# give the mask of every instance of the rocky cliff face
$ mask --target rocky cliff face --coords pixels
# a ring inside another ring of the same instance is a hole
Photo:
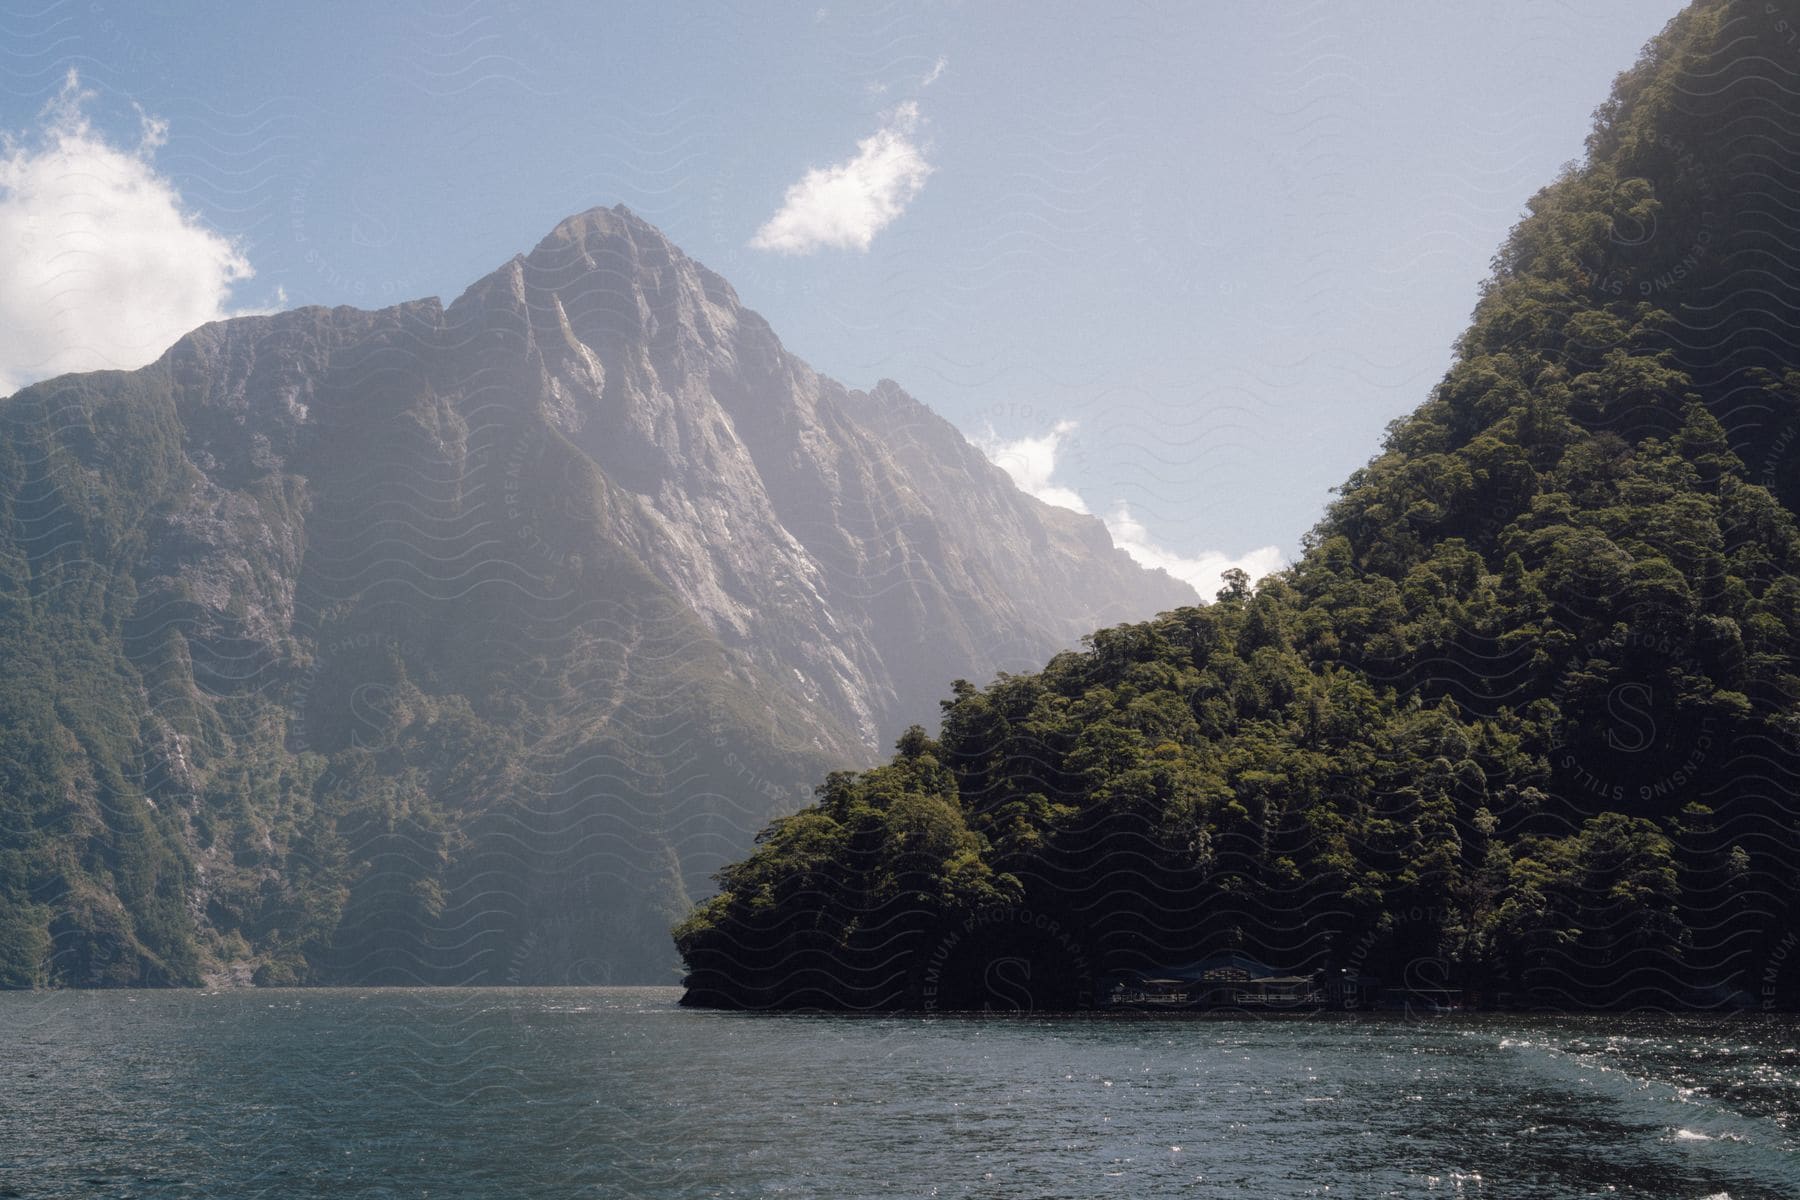
[[[143,371],[63,377],[0,402],[0,715],[8,764],[0,826],[0,976],[13,982],[173,982],[229,970],[271,981],[641,980],[661,977],[669,923],[767,817],[795,808],[823,771],[867,761],[911,721],[932,721],[942,681],[1036,661],[1096,626],[1192,601],[1185,586],[1132,565],[1096,523],[1027,498],[948,425],[889,381],[859,393],[811,371],[714,275],[624,208],[577,215],[448,306],[427,300],[377,312],[311,309],[204,326]]]
[[[791,684],[806,702],[826,709],[871,750],[931,713],[944,678],[981,673],[1072,643],[1099,618],[1193,602],[1187,588],[1134,566],[1095,521],[1050,508],[1021,493],[949,424],[886,379],[868,393],[846,389],[786,352],[766,322],[741,306],[729,284],[673,247],[659,232],[622,207],[591,211],[564,222],[534,250],[471,288],[448,312],[450,327],[481,331],[471,367],[505,358],[519,364],[541,421],[569,440],[637,502],[648,529],[629,543],[653,572],[725,645]]]

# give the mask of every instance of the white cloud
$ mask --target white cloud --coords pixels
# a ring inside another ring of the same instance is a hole
[[[1285,566],[1284,556],[1277,546],[1266,546],[1235,557],[1220,551],[1203,551],[1191,557],[1171,551],[1153,541],[1144,525],[1121,502],[1104,519],[1115,545],[1124,550],[1143,567],[1162,569],[1193,587],[1203,599],[1211,600],[1221,588],[1223,572],[1234,567],[1242,569],[1253,582]]]
[[[940,54],[929,71],[919,82],[919,88],[929,87],[942,77],[948,66],[947,56]]]
[[[975,443],[991,461],[1005,470],[1019,489],[1044,502],[1085,514],[1090,511],[1079,494],[1072,489],[1051,482],[1063,444],[1077,427],[1076,421],[1064,420],[1056,423],[1049,433],[1036,437],[1024,437],[1012,440],[1001,440],[990,427]]]
[[[185,210],[175,186],[152,165],[151,154],[166,140],[167,125],[140,112],[141,130],[137,147],[117,147],[92,128],[83,109],[90,98],[71,69],[58,96],[43,110],[40,128],[22,137],[0,137],[0,396],[32,381],[69,371],[140,366],[155,359],[174,341],[198,324],[228,316],[231,286],[252,276],[252,268],[239,249]]]
[[[1188,557],[1157,544],[1125,504],[1120,502],[1103,519],[1114,544],[1146,568],[1163,570],[1190,585],[1203,599],[1211,600],[1221,588],[1223,572],[1234,567],[1244,570],[1254,582],[1287,564],[1278,546],[1266,546],[1235,557],[1221,551],[1204,551]],[[1068,420],[1058,421],[1046,435],[1001,439],[990,429],[974,443],[1024,491],[1042,501],[1088,515],[1091,510],[1077,491],[1054,481],[1060,454],[1078,424]]]
[[[754,248],[790,254],[807,254],[824,247],[867,250],[874,236],[901,215],[921,190],[933,169],[913,136],[921,122],[916,102],[908,101],[887,113],[879,130],[859,142],[855,157],[828,167],[811,169],[786,191],[781,208],[759,229],[749,244]]]

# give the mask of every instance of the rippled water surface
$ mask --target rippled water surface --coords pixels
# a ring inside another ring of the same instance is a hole
[[[681,1011],[671,989],[0,993],[0,1196],[792,1197],[1370,1196],[1800,1198],[1800,1027],[1792,1018],[1446,1016],[1262,1020],[1207,1018],[772,1017]]]

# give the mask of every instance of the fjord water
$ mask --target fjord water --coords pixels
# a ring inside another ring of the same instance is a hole
[[[1800,1197],[1800,1024],[1782,1016],[1344,1016],[1277,1019],[1010,1016],[764,1016],[680,1010],[673,988],[0,993],[0,1196],[792,1197],[1376,1196],[1778,1198]]]

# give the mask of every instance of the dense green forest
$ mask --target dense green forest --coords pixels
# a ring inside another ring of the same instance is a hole
[[[1757,0],[1700,0],[1669,25],[1598,111],[1586,158],[1539,194],[1499,255],[1449,373],[1416,412],[1393,423],[1378,457],[1346,481],[1294,566],[1258,583],[1235,577],[1212,604],[1097,633],[1035,674],[953,685],[937,735],[914,728],[886,766],[828,777],[810,808],[774,823],[677,931],[692,1003],[730,1006],[979,1007],[1002,995],[1043,1008],[1089,1005],[1109,980],[1238,951],[1291,971],[1367,973],[1391,984],[1460,989],[1484,1000],[1564,1006],[1790,1005],[1800,993],[1800,577],[1800,274],[1792,265],[1800,237],[1800,45],[1786,7]]]

